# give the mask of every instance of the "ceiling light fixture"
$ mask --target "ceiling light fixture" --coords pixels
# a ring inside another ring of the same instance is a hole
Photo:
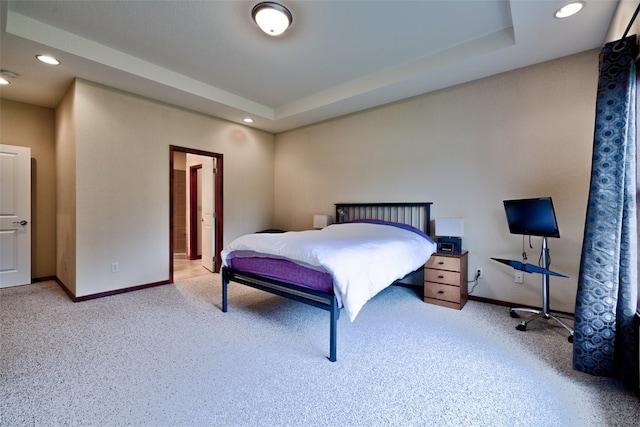
[[[1,68],[0,73],[1,75],[12,78],[17,78],[18,76],[18,74],[10,70],[2,69]]]
[[[256,5],[252,10],[252,17],[255,23],[259,26],[262,31],[271,36],[276,36],[280,35],[286,31],[292,23],[293,19],[291,12],[281,4],[273,2],[263,2]]]
[[[17,78],[18,74],[12,71],[4,69],[0,69],[0,74],[4,77],[0,77],[0,85],[9,85],[11,82],[5,77],[12,78]]]
[[[575,15],[583,9],[585,5],[584,1],[575,2],[569,3],[559,9],[554,13],[554,17],[560,19],[566,18]]]
[[[248,117],[246,118],[245,119],[244,117],[243,122],[248,123],[253,123],[253,119]]]
[[[54,65],[58,65],[61,63],[57,59],[51,56],[47,55],[36,55],[36,58],[40,61],[47,64]]]

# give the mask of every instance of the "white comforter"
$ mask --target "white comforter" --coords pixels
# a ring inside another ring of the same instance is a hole
[[[387,286],[423,265],[436,249],[436,244],[428,237],[408,230],[388,225],[368,223],[345,223],[332,225],[320,230],[316,230],[270,234],[253,234],[240,237],[231,242],[221,253],[223,265],[227,266],[234,253],[244,256],[264,256],[285,258],[305,265],[324,269],[332,275],[334,282],[334,291],[352,322],[366,302]]]

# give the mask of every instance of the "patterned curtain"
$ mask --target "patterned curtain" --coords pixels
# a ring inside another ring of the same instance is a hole
[[[637,268],[636,171],[636,78],[635,59],[637,55],[636,35],[605,45],[600,55],[600,72],[596,105],[596,114],[591,179],[587,210],[575,312],[573,364],[575,370],[595,375],[617,377],[637,389],[638,375],[638,343],[633,324],[637,306],[638,289]]]

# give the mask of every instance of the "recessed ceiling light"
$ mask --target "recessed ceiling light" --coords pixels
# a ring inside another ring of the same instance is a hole
[[[252,17],[255,23],[259,26],[262,31],[271,36],[277,36],[285,32],[291,24],[293,19],[291,12],[284,6],[278,3],[272,2],[263,2],[256,5],[252,10]]]
[[[36,55],[36,58],[40,61],[47,64],[54,65],[58,65],[61,63],[57,59],[51,56],[47,55]]]
[[[4,69],[1,69],[0,72],[1,77],[0,78],[0,85],[9,85],[11,82],[6,78],[17,78],[18,74],[12,71]]]
[[[243,122],[248,123],[253,123],[253,119],[251,118],[245,118],[244,117]]]
[[[17,78],[18,76],[18,74],[14,72],[9,70],[1,69],[0,72],[1,75],[12,78]]]
[[[574,15],[583,9],[585,5],[584,1],[575,2],[569,3],[559,9],[555,12],[554,17],[560,19],[566,18]]]

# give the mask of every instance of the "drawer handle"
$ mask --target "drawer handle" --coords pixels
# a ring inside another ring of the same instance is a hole
[[[443,261],[439,261],[438,263],[439,265],[443,265],[445,263]]]
[[[444,294],[444,291],[440,290],[436,293],[440,294]]]
[[[438,277],[439,279],[443,279],[445,277],[443,275],[439,275]]]

